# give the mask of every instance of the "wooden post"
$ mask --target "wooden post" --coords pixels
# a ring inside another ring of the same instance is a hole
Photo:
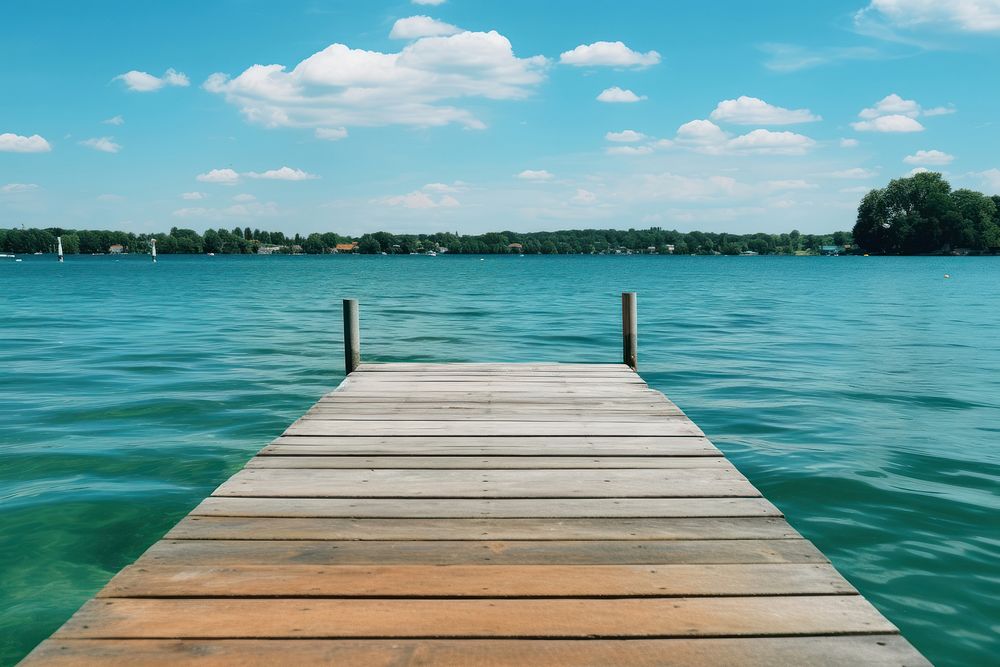
[[[635,292],[622,292],[622,324],[623,346],[623,362],[634,370],[637,370],[637,305]]]
[[[343,299],[345,362],[345,374],[350,375],[361,362],[359,312],[357,299]]]

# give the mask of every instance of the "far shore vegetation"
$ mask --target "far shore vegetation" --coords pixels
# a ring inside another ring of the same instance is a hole
[[[169,233],[138,234],[122,231],[65,229],[61,228],[0,229],[0,253],[27,254],[56,252],[57,237],[61,237],[64,254],[148,254],[155,238],[158,254],[325,254],[329,253],[406,254],[434,252],[452,254],[672,254],[724,255],[913,254],[995,254],[1000,252],[1000,198],[965,189],[953,190],[940,174],[927,172],[891,181],[885,188],[871,190],[859,204],[857,222],[851,232],[839,231],[828,234],[802,234],[795,230],[780,234],[738,234],[667,230],[656,226],[648,229],[592,229],[526,233],[506,231],[469,235],[448,232],[428,234],[367,233],[356,238],[331,232],[302,235],[248,228],[208,229],[202,234],[190,229],[172,228]]]

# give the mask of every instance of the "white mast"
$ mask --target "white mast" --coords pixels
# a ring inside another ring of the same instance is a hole
[[[151,250],[152,262],[155,263],[157,262],[156,246],[156,242],[155,238],[150,240],[151,246]]]
[[[57,238],[58,250],[57,248],[58,258],[59,263],[64,261],[63,249],[61,241],[61,235]]]

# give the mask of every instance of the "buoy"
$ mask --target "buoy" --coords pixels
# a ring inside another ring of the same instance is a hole
[[[944,274],[944,278],[947,279],[949,279],[951,277],[950,274]]]

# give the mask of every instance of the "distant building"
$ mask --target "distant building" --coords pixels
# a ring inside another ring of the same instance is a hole
[[[654,246],[648,246],[646,250],[648,254],[656,254],[656,247]]]
[[[335,253],[348,252],[353,252],[357,250],[358,245],[357,241],[352,243],[339,243],[335,245],[334,250]]]
[[[844,249],[840,246],[834,245],[825,245],[820,247],[820,254],[823,255],[835,256],[840,254],[840,252]]]
[[[523,253],[523,245],[519,243],[511,243],[507,246],[510,251],[519,253]]]
[[[667,253],[672,254],[673,254],[675,250],[675,246],[672,244],[667,244],[663,247],[665,248]]]
[[[262,255],[269,255],[274,254],[281,251],[282,246],[270,244],[262,244],[258,247],[257,254]]]
[[[109,254],[123,254],[125,249],[123,245],[119,244],[114,244],[109,246]]]

